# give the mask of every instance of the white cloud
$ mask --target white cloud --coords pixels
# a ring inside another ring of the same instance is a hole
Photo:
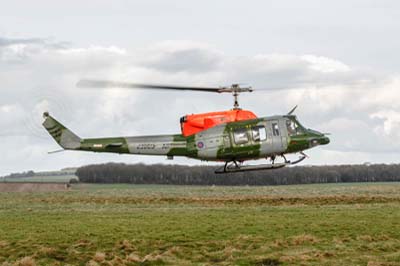
[[[221,65],[222,53],[205,44],[188,41],[165,41],[148,48],[144,50],[140,60],[142,66],[158,71],[170,73],[175,73],[188,72],[192,75],[198,73],[206,73],[215,71]]]
[[[300,58],[311,64],[309,66],[310,69],[324,73],[341,72],[347,72],[351,70],[350,67],[339,61],[325,57],[312,55],[304,55]]]
[[[375,132],[380,136],[389,137],[397,143],[399,143],[400,139],[400,112],[395,111],[391,110],[384,110],[372,114],[369,116],[373,119],[379,119],[383,121],[383,124],[379,125],[375,128]]]
[[[61,49],[57,50],[58,53],[63,54],[71,55],[76,54],[93,54],[100,53],[98,54],[111,53],[120,55],[124,55],[128,52],[126,50],[115,46],[104,47],[100,46],[93,45],[86,48],[75,48]]]

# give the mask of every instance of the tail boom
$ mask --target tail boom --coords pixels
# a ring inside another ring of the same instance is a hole
[[[79,150],[88,151],[99,152],[124,153],[129,154],[152,155],[179,156],[187,156],[187,141],[180,135],[157,135],[155,136],[144,136],[130,137],[108,138],[84,139],[81,143]]]
[[[185,137],[179,134],[173,135],[140,136],[134,137],[93,138],[85,139],[80,138],[67,128],[47,113],[43,114],[45,119],[43,125],[56,142],[65,150],[75,150],[97,152],[103,152],[125,154],[157,155],[174,156],[187,156],[187,141]]]

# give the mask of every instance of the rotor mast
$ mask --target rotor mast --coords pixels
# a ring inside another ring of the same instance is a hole
[[[226,92],[231,92],[234,98],[234,101],[233,110],[238,110],[242,109],[239,107],[238,97],[241,92],[251,92],[253,91],[252,87],[240,87],[240,84],[232,84],[231,87],[224,87],[220,88],[219,93]]]
[[[234,98],[234,106],[233,110],[239,110],[242,108],[239,108],[238,98],[239,94],[238,92],[234,92],[233,94]]]

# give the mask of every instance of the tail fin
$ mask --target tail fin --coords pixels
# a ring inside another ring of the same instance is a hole
[[[61,147],[68,150],[72,150],[79,149],[79,148],[81,144],[81,139],[76,135],[56,120],[52,117],[50,116],[48,112],[44,112],[43,116],[46,120],[42,123],[45,128],[49,133]]]

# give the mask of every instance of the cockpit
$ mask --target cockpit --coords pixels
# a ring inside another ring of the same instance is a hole
[[[287,116],[286,125],[288,134],[291,136],[301,135],[305,133],[304,127],[298,122],[295,116]]]

